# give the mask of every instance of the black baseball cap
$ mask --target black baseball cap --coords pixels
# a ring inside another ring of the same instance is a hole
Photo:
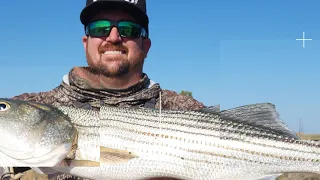
[[[80,18],[82,24],[86,26],[94,16],[97,13],[102,10],[113,9],[119,9],[123,10],[127,12],[133,17],[135,18],[138,23],[140,23],[146,30],[148,34],[148,29],[149,19],[146,12],[146,0],[86,0],[86,7],[81,11]]]

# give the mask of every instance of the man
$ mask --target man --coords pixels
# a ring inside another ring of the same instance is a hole
[[[57,87],[47,92],[33,93],[25,93],[12,98],[50,104],[62,105],[99,110],[101,105],[107,105],[123,107],[159,108],[177,110],[196,110],[205,106],[201,103],[189,96],[184,96],[172,91],[161,89],[159,84],[152,81],[149,78],[143,71],[143,66],[151,45],[151,41],[148,27],[149,19],[146,13],[146,0],[87,0],[86,7],[81,11],[80,19],[84,27],[85,34],[82,38],[87,60],[88,67],[73,67],[68,74],[64,76],[61,84]],[[66,175],[61,175],[58,179],[63,179]],[[15,174],[20,171],[17,168]],[[159,100],[161,94],[161,103]]]

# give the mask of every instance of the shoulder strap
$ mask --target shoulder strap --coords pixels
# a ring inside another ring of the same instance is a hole
[[[90,109],[91,111],[92,107],[89,103],[86,102],[84,103],[76,101],[73,103],[73,107],[77,108]]]
[[[147,108],[151,108],[151,109],[155,108],[156,100],[157,99],[153,98],[151,99],[145,103],[144,107]]]

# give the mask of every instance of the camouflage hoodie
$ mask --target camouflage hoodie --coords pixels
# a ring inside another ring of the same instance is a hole
[[[175,110],[196,110],[201,109],[204,105],[191,97],[181,95],[173,91],[161,89],[160,85],[149,79],[145,73],[140,81],[140,82],[126,89],[117,90],[105,89],[97,89],[84,79],[81,78],[75,73],[73,68],[68,74],[64,76],[61,84],[55,88],[47,92],[31,93],[25,93],[12,97],[12,99],[26,100],[36,102],[49,104],[62,105],[98,110],[101,105],[107,105],[123,107],[135,106],[149,108],[158,108]],[[63,174],[62,174],[57,177],[51,178],[49,179],[62,179],[67,180],[76,179],[82,179]],[[21,179],[28,179],[26,176]],[[161,104],[160,101],[160,94],[161,96]]]
[[[160,85],[149,79],[145,73],[140,81],[140,82],[126,89],[117,90],[111,89],[94,89],[91,84],[84,79],[80,78],[74,72],[73,68],[68,74],[64,76],[61,84],[55,88],[47,92],[31,93],[25,93],[12,97],[12,99],[16,99],[25,100],[49,104],[62,105],[95,109],[99,109],[100,105],[108,105],[126,107],[130,106],[151,107],[147,104],[154,104],[156,109],[160,107],[159,96],[161,92],[161,106],[163,109],[180,110],[196,110],[205,106],[200,102],[191,97],[181,95],[173,91],[161,89]]]

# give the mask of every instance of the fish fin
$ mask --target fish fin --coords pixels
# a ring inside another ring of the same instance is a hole
[[[220,105],[215,105],[213,106],[207,106],[198,110],[199,112],[208,113],[220,113]]]
[[[77,148],[78,150],[78,133],[77,128],[75,131],[74,138],[72,142],[72,144],[71,149],[67,155],[67,157],[65,158],[70,159],[75,159],[76,153]]]
[[[30,167],[32,170],[39,174],[45,174],[49,175],[50,174],[54,174],[58,172],[49,167]]]
[[[269,174],[263,175],[257,179],[255,180],[269,180],[276,179],[284,173],[279,173],[277,174]]]
[[[268,103],[259,103],[255,104],[252,104],[238,107],[221,111],[221,118],[223,119],[227,119],[240,122],[259,127],[267,129],[280,134],[289,138],[299,139],[297,135],[281,120],[279,115],[274,104]]]
[[[75,167],[98,167],[100,166],[100,162],[93,161],[87,160],[79,160],[69,159],[65,159],[63,164],[57,165],[60,166]]]
[[[111,148],[100,146],[100,162],[103,164],[115,164],[127,162],[132,159],[137,157],[139,156],[134,153],[126,150],[123,150]]]

